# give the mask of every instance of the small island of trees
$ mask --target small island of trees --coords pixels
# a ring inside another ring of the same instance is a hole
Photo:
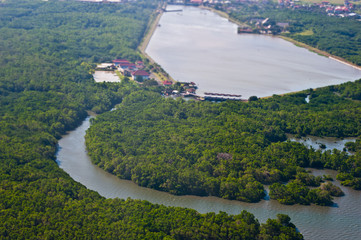
[[[361,105],[355,96],[361,84],[359,80],[354,82],[281,96],[276,95],[270,98],[247,102],[225,102],[217,104],[203,102],[165,99],[156,91],[143,89],[135,90],[124,98],[116,111],[105,113],[93,120],[91,128],[87,132],[86,141],[89,154],[94,163],[121,178],[131,180],[142,186],[177,194],[191,194],[203,196],[208,195],[249,202],[257,202],[264,198],[265,194],[263,184],[270,184],[270,197],[286,204],[307,204],[332,205],[332,197],[342,195],[341,190],[330,182],[322,183],[328,179],[310,175],[305,168],[309,167],[334,169],[340,172],[338,177],[344,185],[359,189],[361,162],[357,151],[353,156],[344,151],[332,150],[325,151],[310,149],[299,143],[287,141],[286,134],[340,137],[359,136],[361,132],[359,124]],[[310,95],[310,103],[305,102],[306,95]],[[359,141],[349,146],[358,145]]]

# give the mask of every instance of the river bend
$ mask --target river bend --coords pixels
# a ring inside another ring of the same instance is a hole
[[[302,233],[306,239],[345,240],[352,239],[361,239],[361,192],[357,191],[341,186],[346,195],[335,199],[337,207],[305,206],[298,205],[290,206],[282,205],[273,200],[262,200],[261,202],[253,204],[227,200],[214,197],[176,196],[163,192],[141,187],[130,181],[120,179],[93,165],[87,154],[84,137],[86,132],[90,125],[89,116],[77,129],[64,136],[59,142],[59,149],[57,155],[57,162],[61,168],[71,176],[76,181],[81,183],[89,189],[96,191],[101,195],[107,198],[115,198],[117,197],[125,199],[129,197],[135,199],[147,200],[153,203],[162,204],[169,206],[185,207],[194,209],[201,213],[222,211],[232,214],[239,214],[242,210],[246,210],[254,214],[261,222],[265,222],[269,218],[275,218],[278,213],[288,214]],[[318,175],[329,174],[335,176],[335,171],[319,170],[315,170],[313,174]],[[336,185],[340,186],[339,182],[335,181]]]

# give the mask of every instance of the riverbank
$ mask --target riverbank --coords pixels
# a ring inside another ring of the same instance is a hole
[[[88,117],[80,127],[63,137],[59,142],[59,150],[57,156],[57,162],[63,170],[67,172],[74,180],[78,181],[89,189],[96,191],[104,197],[108,198],[135,199],[146,200],[156,204],[162,204],[167,206],[180,207],[185,207],[194,209],[201,213],[216,212],[222,211],[231,214],[239,214],[243,209],[252,213],[263,223],[269,218],[274,218],[279,212],[290,216],[293,222],[304,235],[305,239],[356,239],[360,235],[358,220],[361,213],[358,207],[360,195],[360,192],[341,186],[339,181],[333,182],[345,192],[345,197],[334,199],[339,207],[325,207],[314,205],[307,206],[303,205],[283,205],[274,200],[263,200],[257,203],[248,203],[223,199],[215,197],[177,196],[164,192],[138,186],[134,182],[127,180],[122,180],[115,176],[105,171],[92,163],[87,154],[84,136],[90,125]],[[334,179],[337,172],[329,170],[312,170],[312,174],[316,176],[331,175]],[[321,141],[317,138],[317,142]]]

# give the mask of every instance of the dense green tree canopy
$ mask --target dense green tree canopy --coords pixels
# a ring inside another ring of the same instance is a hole
[[[111,199],[107,199],[77,183],[58,167],[55,161],[57,139],[66,131],[75,128],[86,115],[86,110],[101,112],[109,109],[126,95],[139,88],[130,83],[112,84],[95,84],[90,73],[95,62],[109,60],[116,57],[125,57],[138,60],[139,56],[135,50],[143,35],[149,20],[156,7],[151,1],[132,4],[97,4],[68,1],[7,0],[0,3],[0,207],[0,239],[87,239],[92,238],[115,239],[253,239],[285,235],[293,239],[302,239],[302,235],[298,233],[293,225],[277,219],[269,223],[259,224],[252,214],[243,212],[235,216],[219,213],[200,214],[193,210],[155,205],[145,201]]]
[[[280,202],[291,204],[295,203],[332,205],[332,192],[327,188],[311,190],[306,186],[319,186],[323,178],[315,178],[306,172],[305,167],[325,167],[348,173],[346,180],[359,182],[355,167],[358,161],[358,155],[349,155],[345,152],[335,150],[322,152],[307,148],[299,143],[286,141],[286,134],[345,137],[352,136],[359,136],[361,132],[361,102],[350,99],[347,89],[359,89],[361,80],[355,82],[283,96],[275,96],[271,98],[248,102],[225,102],[217,104],[206,102],[187,101],[162,98],[159,94],[147,90],[135,91],[128,95],[118,107],[117,111],[106,113],[93,120],[93,124],[87,133],[86,140],[89,153],[94,163],[123,179],[131,179],[139,185],[178,194],[210,195],[250,202],[258,201],[264,197],[264,189],[262,184],[272,184],[270,198],[280,199],[289,191],[289,200]],[[305,102],[306,94],[310,94],[310,103]],[[285,186],[278,183],[292,181]],[[346,185],[357,186],[347,182]]]

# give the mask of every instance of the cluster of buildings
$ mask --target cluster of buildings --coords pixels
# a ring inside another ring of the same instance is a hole
[[[174,85],[172,81],[168,79],[163,81],[159,79],[158,78],[157,80],[158,76],[154,75],[151,76],[151,73],[145,70],[146,68],[143,62],[141,61],[137,61],[134,63],[131,62],[126,59],[116,59],[109,63],[104,63],[98,64],[95,70],[100,71],[111,71],[109,72],[119,71],[123,76],[128,77],[135,81],[139,82],[143,82],[146,80],[150,79],[155,80],[160,84],[164,85],[165,86],[169,86]]]
[[[334,16],[334,15],[342,17],[358,17],[360,16],[355,13],[354,14],[351,10],[353,9],[353,4],[351,3],[347,0],[344,1],[344,6],[334,6],[329,3],[330,2],[324,1],[320,4],[320,8],[324,8],[326,12],[329,16]]]
[[[137,0],[78,0],[76,1],[85,2],[101,3],[123,3],[134,2]]]
[[[354,8],[353,4],[348,1],[350,0],[345,0],[343,5],[333,5],[328,1],[323,1],[320,3],[316,3],[305,5],[306,4],[300,5],[297,0],[279,0],[279,5],[283,7],[287,7],[295,9],[309,9],[307,10],[323,9],[329,16],[348,17],[352,17],[359,18],[361,17],[359,14],[352,12],[353,8]]]
[[[247,26],[245,27],[239,27],[238,29],[238,33],[247,33],[268,34],[279,34],[279,33],[288,31],[289,25],[289,23],[285,22],[278,22],[270,21],[269,18],[264,18],[266,19],[260,18],[255,18],[250,20],[249,19],[248,24],[253,27],[252,28]]]
[[[195,96],[197,87],[195,82],[178,82],[177,83],[170,87],[165,89],[163,93],[164,95],[168,96],[173,95],[180,96],[184,96],[188,97],[191,96]],[[162,83],[166,86],[165,82]],[[172,83],[168,85],[168,86],[172,85]]]
[[[134,80],[142,82],[143,81],[149,79],[150,73],[144,70],[145,66],[143,62],[142,61],[138,61],[134,63],[132,63],[125,59],[117,59],[112,61],[115,68],[126,77],[130,77]]]

